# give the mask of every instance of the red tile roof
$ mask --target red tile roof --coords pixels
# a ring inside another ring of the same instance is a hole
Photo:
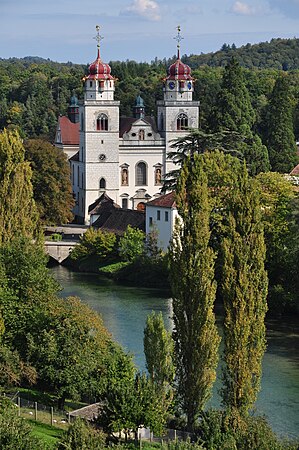
[[[59,118],[59,125],[61,132],[61,134],[62,144],[67,145],[79,145],[79,123],[72,123],[66,116],[62,116],[60,117]]]
[[[175,193],[174,191],[167,194],[163,195],[153,200],[146,203],[146,205],[152,206],[165,207],[171,208],[172,207],[176,207],[175,198]]]

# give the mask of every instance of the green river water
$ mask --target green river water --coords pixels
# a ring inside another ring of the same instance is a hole
[[[76,273],[62,266],[56,266],[50,269],[63,288],[62,296],[76,295],[102,315],[105,325],[117,341],[123,346],[125,350],[133,354],[136,365],[142,370],[145,370],[145,363],[143,351],[143,332],[147,315],[152,311],[162,311],[166,326],[171,329],[172,304],[171,300],[157,290],[122,286],[93,274]],[[263,369],[262,388],[256,404],[257,413],[265,415],[275,431],[281,435],[293,438],[299,436],[299,325],[295,321],[281,322],[277,320],[267,321],[267,334],[268,346],[263,362]],[[217,392],[221,384],[215,383],[213,397],[208,406],[219,407],[220,400]]]

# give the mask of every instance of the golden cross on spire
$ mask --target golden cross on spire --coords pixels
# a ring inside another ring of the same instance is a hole
[[[178,60],[180,57],[180,41],[181,43],[182,39],[184,39],[181,35],[181,28],[179,24],[177,27],[177,34],[174,38],[177,42],[178,56]]]
[[[97,42],[97,47],[99,51],[100,48],[100,43],[102,39],[103,41],[104,37],[100,35],[100,27],[101,26],[97,25],[96,26],[97,35],[92,39],[95,39]]]

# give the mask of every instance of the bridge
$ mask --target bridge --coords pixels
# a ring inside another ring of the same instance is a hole
[[[68,258],[72,250],[79,242],[81,236],[85,233],[88,228],[83,226],[73,225],[64,225],[66,226],[49,227],[45,227],[44,234],[45,232],[45,240],[44,245],[46,253],[60,264],[66,259]],[[61,235],[60,240],[51,240],[52,235]]]
[[[68,258],[72,250],[78,243],[78,241],[45,241],[44,244],[45,250],[48,255],[55,260],[60,264],[61,263],[66,259]]]

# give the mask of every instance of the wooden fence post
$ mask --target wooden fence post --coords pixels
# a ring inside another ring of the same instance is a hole
[[[21,412],[20,414],[21,408],[21,400],[19,396],[17,400],[18,408],[18,415],[20,418]]]
[[[35,407],[35,421],[37,421],[37,402],[34,403]]]
[[[54,422],[53,421],[53,407],[51,407],[51,425],[52,427]]]

